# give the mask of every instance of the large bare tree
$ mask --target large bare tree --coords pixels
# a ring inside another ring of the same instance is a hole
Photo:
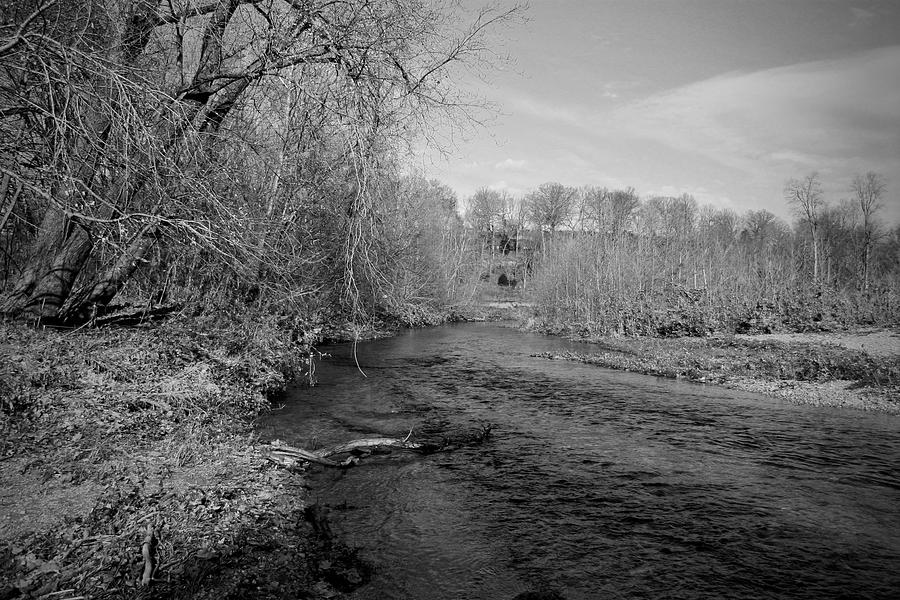
[[[575,207],[579,189],[554,182],[549,182],[540,185],[537,189],[529,193],[526,198],[529,215],[532,222],[541,232],[548,231],[552,235],[558,228],[569,223],[572,217],[572,212]]]
[[[464,111],[468,106],[452,84],[453,67],[479,58],[485,50],[484,35],[488,28],[514,16],[518,9],[482,10],[463,25],[440,5],[422,0],[71,0],[25,1],[3,11],[0,44],[0,167],[7,189],[22,189],[38,220],[13,282],[0,299],[0,312],[67,321],[82,320],[114,297],[156,244],[174,233],[191,236],[220,252],[230,231],[217,229],[215,204],[234,190],[223,189],[209,176],[236,130],[237,115],[266,114],[274,105],[266,100],[278,88],[304,106],[304,110],[282,112],[299,136],[305,134],[293,117],[327,119],[329,132],[342,148],[344,188],[347,197],[344,258],[350,296],[373,194],[369,192],[373,171],[395,142],[419,128],[432,110]],[[278,196],[283,172],[273,170],[267,201]],[[271,217],[277,210],[273,203],[264,211]],[[285,148],[274,160],[285,163]],[[256,238],[249,247],[265,248]]]

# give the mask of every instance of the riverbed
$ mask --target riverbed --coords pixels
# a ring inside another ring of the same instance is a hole
[[[430,456],[402,453],[368,458],[349,471],[312,468],[310,500],[330,506],[333,531],[375,567],[374,579],[351,594],[351,598],[471,599],[510,598],[526,590],[553,589],[567,598],[894,598],[900,583],[900,420],[894,415],[794,405],[751,393],[533,357],[543,352],[590,351],[585,345],[482,322],[409,331],[392,338],[324,349],[332,356],[317,362],[317,387],[297,387],[284,398],[284,406],[259,425],[264,436],[311,449],[365,436],[476,429],[489,422],[495,431],[488,443]]]

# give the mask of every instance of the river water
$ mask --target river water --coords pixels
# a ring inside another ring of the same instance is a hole
[[[374,579],[351,596],[360,599],[508,599],[526,590],[553,589],[569,600],[604,598],[900,598],[900,417],[856,411],[794,406],[757,395],[529,356],[534,353],[567,349],[590,351],[590,346],[488,324],[463,324],[405,332],[389,339],[327,348],[333,357],[319,362],[317,387],[295,389],[284,399],[285,406],[260,425],[263,433],[303,447],[319,447],[365,436],[403,436],[410,430],[477,428],[484,422],[496,425],[490,442],[428,457],[403,452],[367,459],[348,471],[311,468],[311,498],[331,507],[332,529],[376,568]]]

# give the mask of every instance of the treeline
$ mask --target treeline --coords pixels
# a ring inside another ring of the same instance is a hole
[[[94,322],[120,304],[283,315],[308,331],[320,324],[388,320],[412,324],[437,321],[446,306],[480,300],[496,279],[498,255],[503,254],[502,274],[526,287],[544,324],[629,333],[699,332],[718,327],[768,327],[897,322],[899,230],[881,224],[879,206],[886,201],[886,184],[878,174],[864,174],[849,183],[846,201],[826,203],[817,175],[787,183],[784,194],[798,218],[792,226],[762,210],[743,214],[699,206],[690,196],[641,198],[635,191],[545,183],[521,199],[483,189],[470,198],[462,216],[452,189],[402,172],[409,144],[436,120],[472,119],[471,102],[455,84],[457,69],[486,63],[489,31],[518,16],[519,8],[461,16],[458,5],[414,0],[372,0],[348,4],[317,0],[221,0],[210,2],[119,0],[27,0],[0,6],[0,314],[70,325]]]
[[[401,156],[432,119],[471,120],[473,101],[455,86],[454,74],[486,59],[488,32],[519,15],[519,10],[485,10],[465,17],[455,5],[414,0],[369,0],[345,4],[321,0],[243,0],[146,2],[141,0],[26,0],[0,6],[0,313],[65,324],[88,323],[121,302],[184,306],[190,310],[253,309],[333,322],[414,317],[419,301],[439,302],[446,275],[422,262],[456,214],[455,199],[446,188],[424,195],[419,188],[437,185],[400,176]],[[430,203],[426,216],[416,203]]]
[[[826,202],[818,174],[787,182],[784,194],[797,219],[790,225],[766,210],[752,210],[743,214],[698,204],[692,196],[640,198],[634,189],[578,188],[548,182],[519,199],[495,190],[481,189],[469,200],[466,217],[473,236],[490,246],[502,248],[508,239],[517,238],[520,269],[530,271],[529,287],[539,324],[548,328],[564,328],[594,332],[651,335],[701,335],[711,331],[767,331],[783,329],[825,329],[858,325],[896,325],[900,319],[900,226],[888,227],[881,221],[879,212],[888,192],[882,176],[868,172],[849,183],[847,197],[837,202]]]

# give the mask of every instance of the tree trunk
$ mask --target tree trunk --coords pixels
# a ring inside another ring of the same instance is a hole
[[[126,250],[98,277],[92,282],[88,282],[70,295],[59,312],[59,318],[65,322],[84,322],[97,312],[98,307],[106,306],[118,293],[140,264],[146,262],[146,256],[158,239],[157,232],[158,222],[154,221],[149,223],[134,237]]]
[[[11,197],[8,205],[3,211],[2,217],[0,217],[0,233],[4,229],[8,219],[12,213],[23,187],[21,182],[19,182]],[[0,207],[3,207],[9,188],[10,180],[10,176],[7,172],[3,177],[2,182],[0,185]]]
[[[10,314],[30,313],[40,318],[56,319],[59,309],[67,297],[93,246],[92,239],[85,228],[68,217],[62,210],[51,205],[45,214],[25,268],[20,274],[11,290],[0,302],[0,312]]]
[[[862,287],[863,291],[868,291],[869,287],[872,239],[870,228],[870,226],[867,219],[864,223],[864,237],[862,259],[863,283]]]
[[[131,188],[133,195],[145,182],[123,179],[98,190],[98,171],[102,166],[108,136],[111,130],[109,115],[95,111],[80,120],[85,124],[67,150],[67,168],[63,167],[60,186],[45,213],[23,270],[9,292],[0,301],[0,313],[17,315],[30,313],[42,319],[61,321],[83,318],[92,308],[109,302],[132,274],[156,240],[154,235],[157,224],[148,225],[135,238],[113,265],[96,280],[85,284],[70,297],[74,285],[91,255],[94,243],[87,223],[78,223],[65,212],[78,206],[77,201],[90,195],[107,199],[108,205],[101,217],[113,217],[123,208],[117,205],[118,191]],[[224,29],[239,4],[239,0],[229,0],[217,6],[206,27],[198,72],[193,79],[204,83],[187,87],[192,92],[181,97],[189,109],[183,113],[187,125],[192,124],[197,131],[214,132],[250,85],[251,78],[245,77],[234,80],[217,80],[214,76],[223,65],[221,42]],[[129,20],[121,43],[111,44],[110,59],[130,66],[141,53],[156,24],[156,3],[141,3]],[[172,132],[159,138],[168,140],[162,151],[172,150],[188,129],[164,120],[164,128]],[[115,97],[100,99],[115,103]]]
[[[48,267],[41,270],[29,297],[23,309],[43,319],[58,320],[60,309],[68,297],[75,281],[81,272],[93,248],[93,242],[87,231],[76,224],[73,230],[59,250],[53,255]]]
[[[813,279],[814,283],[818,284],[819,278],[819,246],[816,232],[815,228],[811,228],[811,233],[813,249]]]

